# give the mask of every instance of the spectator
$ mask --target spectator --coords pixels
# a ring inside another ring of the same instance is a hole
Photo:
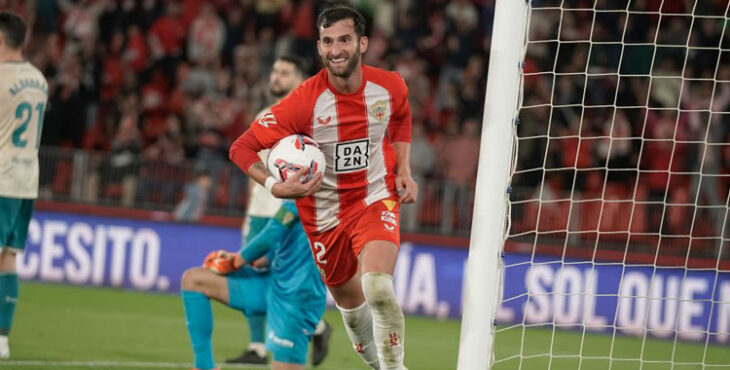
[[[224,26],[211,3],[206,2],[201,5],[201,12],[193,21],[189,31],[187,51],[188,55],[188,60],[194,63],[206,63],[218,59],[225,42],[226,31]]]
[[[174,219],[178,221],[194,222],[199,220],[206,211],[211,191],[213,184],[210,176],[204,167],[196,166],[195,179],[185,186],[184,195],[182,199],[175,208],[173,212]]]
[[[469,204],[472,198],[473,189],[476,179],[478,160],[463,160],[467,158],[478,158],[480,142],[480,123],[477,118],[468,118],[464,122],[459,134],[449,139],[445,144],[444,152],[439,155],[443,158],[441,165],[444,171],[445,179],[449,181],[445,196],[454,199],[453,203],[456,207],[459,224],[466,225],[471,218],[472,208]],[[456,120],[451,123],[455,125]]]
[[[414,124],[412,127],[413,131],[411,141],[411,164],[412,176],[415,182],[419,184],[424,184],[427,175],[433,171],[435,163],[435,155],[434,150],[426,134],[426,132],[422,124]],[[403,205],[401,209],[402,215],[402,224],[406,230],[416,230],[419,223],[420,208],[423,202],[423,196],[414,203]]]

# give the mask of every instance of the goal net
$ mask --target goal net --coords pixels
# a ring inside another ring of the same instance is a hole
[[[508,146],[483,140],[481,145],[498,145],[512,154],[503,190],[498,179],[503,171],[481,153],[478,186],[483,192],[487,182],[497,183],[494,204],[507,203],[506,207],[492,207],[497,216],[480,216],[480,200],[477,194],[466,291],[459,368],[516,369],[685,369],[730,368],[730,219],[728,212],[730,180],[730,24],[728,0],[535,0],[524,2],[524,13],[513,13],[512,24],[524,19],[524,36],[513,40],[511,48],[519,50],[517,63],[505,62],[505,70],[495,71],[498,62],[491,61],[486,105],[511,115],[504,120],[487,111],[483,136],[496,126],[509,124],[513,140]],[[491,335],[478,345],[487,356],[469,350],[470,331],[487,330]],[[517,81],[517,96],[504,98],[498,92],[507,77]],[[492,59],[506,55],[499,46],[500,21],[495,18]],[[490,240],[483,228],[499,234],[499,262],[495,263]],[[500,290],[480,294],[478,279],[499,283]],[[475,307],[497,306],[483,319],[476,319]],[[507,7],[523,1],[498,0],[496,17]],[[484,227],[487,223],[504,224],[503,228]],[[489,272],[478,270],[483,263]]]

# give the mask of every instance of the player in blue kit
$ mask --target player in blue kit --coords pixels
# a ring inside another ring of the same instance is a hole
[[[272,369],[303,369],[306,362],[309,342],[324,311],[326,295],[318,270],[313,262],[307,239],[297,213],[296,207],[292,201],[285,201],[277,212],[260,233],[236,254],[220,251],[211,253],[204,264],[209,268],[190,269],[183,275],[182,294],[187,324],[195,357],[195,369],[215,369],[211,340],[212,330],[212,315],[209,299],[212,298],[242,311],[254,309],[265,303],[267,314],[266,348],[273,353]],[[259,278],[249,275],[243,267],[254,261],[261,261],[261,257],[266,257],[270,263],[270,284],[265,298],[253,296],[246,291],[251,279]]]

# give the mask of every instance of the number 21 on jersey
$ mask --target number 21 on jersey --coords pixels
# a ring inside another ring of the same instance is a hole
[[[42,129],[45,107],[45,103],[37,103],[34,108],[29,102],[22,102],[15,108],[15,118],[21,121],[20,125],[12,132],[12,142],[14,146],[21,148],[27,147],[27,137],[23,137],[28,128],[29,123],[35,118],[35,122],[38,128],[36,132],[35,148],[39,147]],[[34,117],[34,111],[37,112]]]

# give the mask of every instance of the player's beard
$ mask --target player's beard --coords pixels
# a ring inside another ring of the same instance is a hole
[[[330,73],[335,76],[346,79],[350,77],[354,71],[360,61],[360,45],[358,44],[357,48],[354,54],[348,58],[347,63],[344,70],[338,73],[331,64],[330,60],[326,57],[322,57],[322,61],[327,68]]]
[[[289,91],[290,90],[282,87],[273,87],[273,85],[270,89],[270,93],[271,93],[273,97],[278,99],[282,98],[288,94]]]

